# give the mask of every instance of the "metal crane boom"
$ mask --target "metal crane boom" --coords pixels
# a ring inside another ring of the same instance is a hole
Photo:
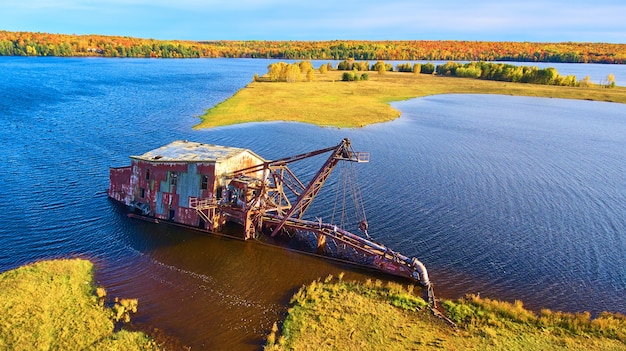
[[[335,167],[338,161],[342,160],[354,162],[369,162],[369,153],[357,153],[352,150],[349,138],[344,138],[341,143],[334,147],[320,150],[311,153],[318,155],[329,151],[333,151],[330,156],[298,197],[291,207],[283,217],[279,223],[274,229],[271,235],[273,237],[282,229],[286,221],[291,218],[301,218],[312,202]],[[290,158],[282,159],[291,162],[315,155],[303,156],[308,154],[303,154]]]

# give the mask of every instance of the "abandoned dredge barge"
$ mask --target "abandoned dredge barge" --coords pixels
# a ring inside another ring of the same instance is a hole
[[[222,233],[227,223],[234,223],[243,227],[243,239],[264,239],[279,242],[281,237],[298,241],[301,250],[354,263],[419,282],[425,289],[425,294],[431,304],[435,303],[433,291],[425,266],[415,258],[409,258],[369,239],[367,222],[363,218],[357,225],[367,238],[357,235],[332,224],[323,223],[319,217],[316,221],[302,219],[304,214],[339,161],[356,162],[369,162],[369,153],[355,152],[346,137],[338,145],[272,161],[265,160],[251,151],[246,149],[183,141],[176,141],[139,156],[131,156],[131,166],[110,169],[109,197],[128,206],[131,211],[130,216],[156,222],[163,221],[214,233]],[[330,152],[330,155],[308,184],[303,183],[287,165],[291,163]]]

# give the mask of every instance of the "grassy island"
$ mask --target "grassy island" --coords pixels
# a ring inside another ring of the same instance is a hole
[[[0,274],[0,350],[158,350],[156,343],[142,333],[123,330],[115,331],[115,322],[129,318],[127,314],[136,309],[136,300],[119,300],[112,308],[104,305],[105,293],[104,288],[95,288],[93,278],[93,264],[86,260],[62,260],[44,261],[20,267]]]
[[[610,89],[601,86],[585,87],[572,87],[493,81],[402,72],[388,72],[381,74],[369,72],[369,80],[350,82],[341,81],[344,71],[330,70],[323,74],[316,70],[314,81],[290,82],[271,82],[260,79],[249,84],[230,98],[208,110],[201,118],[201,123],[194,127],[198,129],[251,122],[276,121],[290,121],[308,123],[321,126],[345,128],[361,127],[370,124],[394,120],[400,116],[400,112],[392,108],[389,103],[428,95],[457,93],[464,94],[494,94],[558,98],[578,99],[626,103],[626,88],[618,86]]]
[[[441,303],[447,317],[457,323],[456,327],[433,315],[424,300],[414,294],[412,286],[405,287],[396,283],[386,283],[368,281],[364,284],[352,283],[329,277],[324,281],[317,281],[300,289],[292,298],[289,313],[282,325],[281,331],[275,324],[267,339],[265,350],[489,350],[626,350],[626,316],[620,314],[604,313],[592,320],[587,312],[573,314],[543,310],[537,315],[523,308],[522,302],[509,303],[472,296],[455,301],[446,300]]]

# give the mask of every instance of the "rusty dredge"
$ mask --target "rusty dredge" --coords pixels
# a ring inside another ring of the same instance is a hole
[[[358,222],[358,229],[363,233],[364,237],[348,231],[335,224],[325,223],[319,218],[312,220],[304,219],[304,215],[335,167],[339,162],[358,163],[369,162],[369,153],[354,151],[346,137],[338,145],[272,161],[265,160],[251,151],[246,149],[183,141],[176,141],[139,156],[131,156],[131,166],[110,169],[109,197],[127,205],[131,211],[130,216],[156,222],[163,221],[223,235],[226,227],[238,226],[244,240],[254,239],[280,245],[295,246],[300,250],[360,265],[391,274],[408,278],[421,284],[425,289],[425,294],[432,307],[435,303],[434,293],[425,266],[415,258],[409,258],[371,239],[364,215]],[[302,182],[288,166],[292,163],[324,154],[330,155],[308,183]]]

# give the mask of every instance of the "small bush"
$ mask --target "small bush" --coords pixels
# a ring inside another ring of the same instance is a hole
[[[415,63],[413,66],[413,73],[416,74],[420,74],[421,72],[421,64]]]
[[[433,74],[435,71],[435,65],[432,63],[428,62],[428,63],[421,65],[420,69],[420,73],[425,74]]]
[[[352,72],[347,72],[343,73],[342,77],[342,81],[353,81],[368,80],[370,76],[366,73],[359,75],[356,70]]]
[[[116,298],[114,307],[113,305],[114,315],[114,320],[118,322],[123,320],[126,324],[130,322],[130,317],[131,313],[137,313],[138,301],[137,299],[121,299]]]
[[[409,63],[405,63],[403,64],[397,64],[396,66],[396,70],[399,72],[412,72],[413,68],[413,66]]]

